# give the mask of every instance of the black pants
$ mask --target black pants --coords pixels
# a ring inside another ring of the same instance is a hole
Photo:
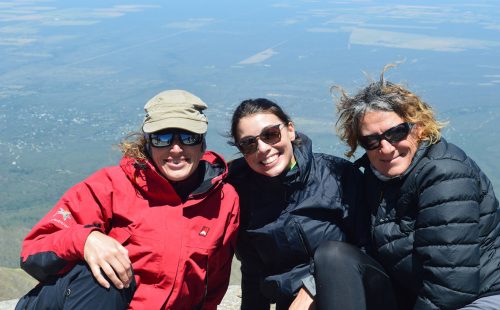
[[[119,290],[112,285],[109,289],[104,288],[96,281],[86,263],[78,263],[72,270],[51,282],[40,284],[20,299],[16,306],[15,310],[26,309],[89,309],[93,310],[104,309],[126,309],[131,301],[136,288],[136,283],[134,279],[128,288]]]
[[[376,310],[381,309],[388,310],[397,309],[395,298],[391,282],[381,265],[358,248],[344,242],[332,241],[324,241],[316,251],[314,256],[315,268],[316,294],[315,301],[317,310],[335,310],[339,309],[346,310]]]

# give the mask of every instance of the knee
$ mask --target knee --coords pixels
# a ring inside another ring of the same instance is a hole
[[[126,308],[132,299],[136,289],[136,283],[134,278],[129,288],[119,289],[111,284],[110,288],[106,288],[100,285],[95,279],[89,267],[84,262],[76,265],[72,271],[74,275],[71,280],[66,289],[66,301],[70,303],[72,299],[75,303],[85,304],[87,308],[92,308],[93,302],[96,301],[103,302],[105,299],[108,306],[105,308]],[[111,283],[111,281],[105,274],[104,276],[109,283]]]
[[[355,262],[357,261],[356,257],[358,256],[359,249],[345,242],[335,241],[323,241],[320,245],[315,252],[314,257],[315,264],[328,264],[329,266],[342,264],[343,265],[347,262]]]

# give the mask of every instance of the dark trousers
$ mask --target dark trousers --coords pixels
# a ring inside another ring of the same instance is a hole
[[[15,310],[26,309],[89,309],[93,310],[104,309],[126,309],[131,301],[136,288],[136,283],[134,279],[128,288],[119,290],[112,285],[109,289],[104,288],[96,281],[87,265],[83,262],[78,264],[66,274],[47,283],[40,284],[20,299],[16,306]]]
[[[397,309],[396,302],[391,282],[388,276],[381,265],[358,248],[347,243],[335,241],[325,241],[317,249],[314,256],[315,270],[316,292],[315,302],[317,310],[335,310],[339,309],[346,310],[376,310],[381,309],[388,310]]]

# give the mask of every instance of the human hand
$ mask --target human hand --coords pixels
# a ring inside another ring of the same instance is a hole
[[[307,291],[303,288],[301,288],[298,293],[296,297],[292,303],[289,308],[289,310],[313,310],[315,309],[314,300]]]
[[[109,283],[102,274],[103,272],[113,284],[119,289],[128,288],[132,279],[132,267],[131,262],[128,256],[128,250],[113,238],[106,235],[99,231],[93,231],[88,236],[84,246],[84,258],[97,282],[102,286],[106,288],[110,287]]]

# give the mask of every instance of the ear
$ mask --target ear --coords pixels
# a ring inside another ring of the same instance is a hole
[[[296,134],[293,122],[289,122],[286,126],[287,132],[290,139],[290,141],[294,141],[296,138]]]
[[[144,133],[144,138],[146,142],[145,143],[144,147],[145,155],[150,158],[151,158],[152,154],[151,145],[149,137],[149,135]]]
[[[413,127],[412,133],[417,140],[418,141],[422,141],[423,137],[423,133],[424,129],[421,123],[416,123],[414,129]]]
[[[207,148],[207,145],[205,136],[204,135],[202,142],[202,146],[201,150],[203,154],[204,154]]]

